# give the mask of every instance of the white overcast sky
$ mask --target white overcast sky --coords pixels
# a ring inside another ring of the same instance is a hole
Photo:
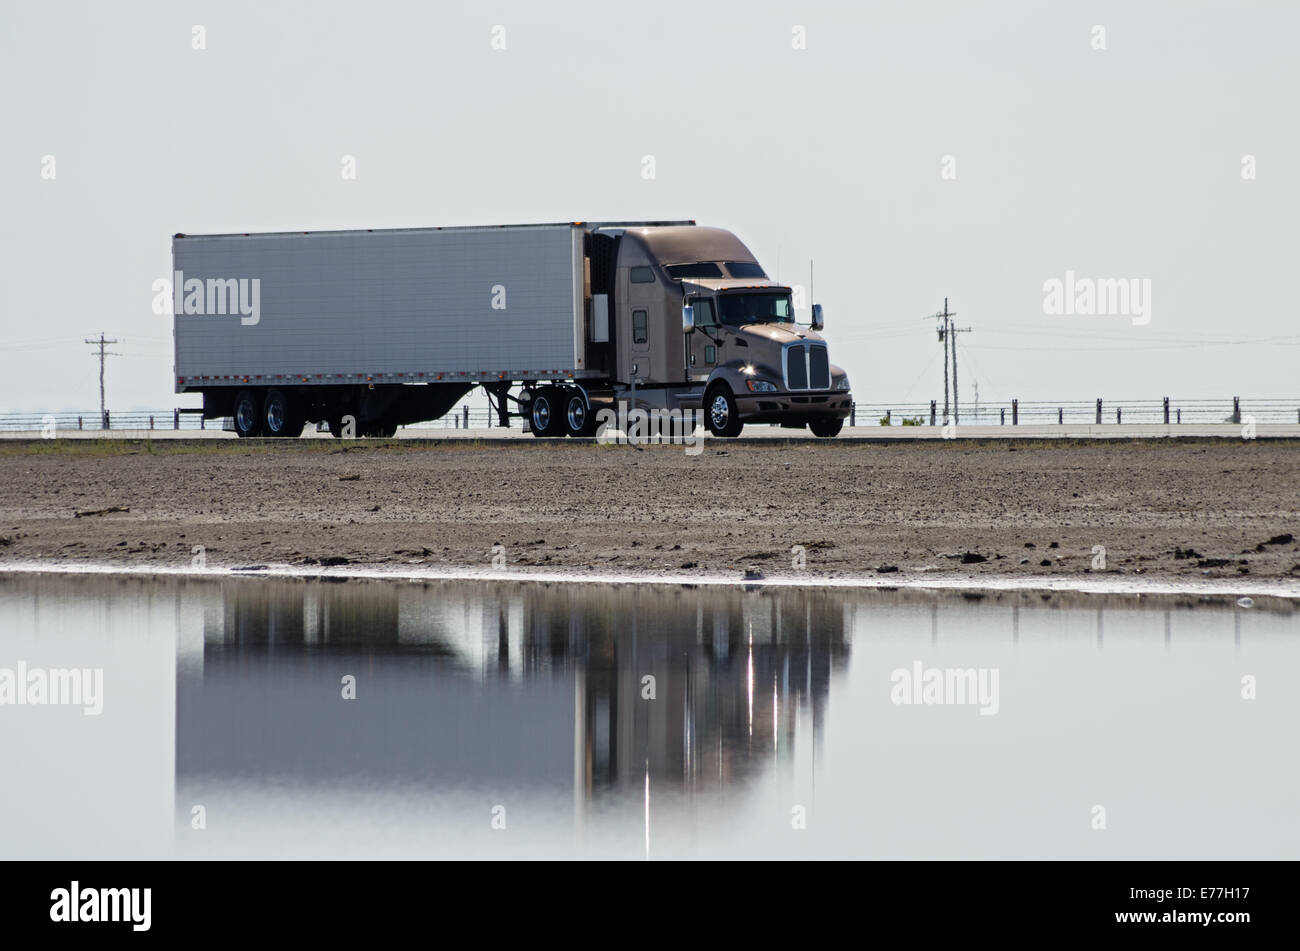
[[[0,4],[0,207],[0,410],[84,410],[97,406],[97,365],[83,339],[102,331],[123,341],[108,366],[109,409],[163,408],[194,401],[172,394],[171,320],[151,313],[151,281],[170,272],[170,234],[682,217],[733,229],[781,281],[806,284],[809,259],[816,259],[816,299],[826,307],[833,360],[848,369],[860,402],[918,402],[942,396],[940,351],[928,315],[948,296],[959,313],[963,401],[1034,400],[1299,396],[1300,333],[1295,314],[1300,2],[617,3],[175,2],[62,3],[3,0]],[[1043,283],[1071,269],[1081,277],[1150,279],[1152,319],[1044,315]],[[340,176],[341,156],[356,156],[357,180]],[[206,27],[206,50],[192,49],[193,25]],[[1257,179],[1243,180],[1242,156],[1255,156]],[[491,49],[493,26],[505,26],[506,50]],[[941,178],[943,156],[956,157],[956,180]],[[794,26],[806,28],[806,49],[791,48]],[[40,177],[45,155],[55,156],[55,180]],[[644,155],[655,156],[655,180],[641,177]],[[1105,51],[1094,49],[1094,26],[1105,27]]]

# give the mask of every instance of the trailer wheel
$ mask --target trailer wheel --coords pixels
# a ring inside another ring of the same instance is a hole
[[[813,421],[808,424],[811,431],[815,436],[823,438],[832,438],[838,435],[843,426],[843,419],[825,419]]]
[[[560,409],[561,404],[559,388],[554,387],[546,387],[536,391],[530,403],[529,416],[531,430],[535,437],[551,437],[563,435],[563,420]]]
[[[255,437],[262,433],[262,419],[259,404],[252,391],[248,390],[242,390],[236,395],[233,411],[233,418],[235,430],[238,436],[242,438]]]
[[[704,402],[704,409],[706,426],[714,436],[727,437],[736,437],[742,432],[743,424],[740,420],[734,398],[729,388],[724,384],[719,383],[710,388],[706,394]]]
[[[566,395],[564,403],[565,407],[565,432],[572,437],[589,437],[595,435],[595,416],[581,392],[574,390],[569,390]]]
[[[288,393],[278,389],[272,389],[267,394],[262,416],[264,430],[267,436],[296,438],[301,435],[304,423],[300,408],[296,406]]]

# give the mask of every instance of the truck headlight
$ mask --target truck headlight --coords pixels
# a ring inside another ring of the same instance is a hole
[[[846,374],[839,381],[836,385],[835,389],[841,391],[846,391],[850,390],[850,381]]]
[[[751,379],[746,381],[750,391],[755,392],[775,392],[778,388],[775,384],[761,380],[755,380]]]

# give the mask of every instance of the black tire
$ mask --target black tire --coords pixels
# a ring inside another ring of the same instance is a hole
[[[236,395],[232,412],[235,431],[240,438],[256,437],[262,434],[262,421],[261,404],[253,390],[242,390]]]
[[[560,389],[556,387],[545,387],[535,391],[529,406],[529,416],[530,428],[534,436],[539,438],[560,436],[564,434],[564,417],[561,409],[563,402]]]
[[[832,438],[838,435],[843,427],[844,419],[823,419],[809,423],[809,427],[811,431],[815,436],[823,438]]]
[[[595,413],[588,403],[586,399],[580,391],[571,389],[564,393],[564,430],[567,435],[573,437],[590,437],[595,435],[596,429]]]
[[[263,433],[268,436],[284,438],[296,438],[300,436],[305,422],[299,405],[289,392],[273,388],[267,394],[263,409],[262,418]]]
[[[739,436],[744,426],[740,420],[733,394],[725,384],[716,384],[706,392],[703,406],[706,426],[712,435],[729,438]]]

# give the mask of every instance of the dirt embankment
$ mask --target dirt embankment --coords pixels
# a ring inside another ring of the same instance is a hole
[[[682,576],[754,569],[768,576],[934,575],[1075,577],[1107,573],[1169,579],[1209,578],[1300,579],[1300,442],[965,443],[769,445],[712,441],[695,457],[676,447],[617,447],[565,443],[453,444],[296,442],[177,444],[54,442],[0,446],[0,564],[39,561],[184,567],[200,545],[209,566],[342,564],[488,568],[496,564],[576,571],[654,572]]]

